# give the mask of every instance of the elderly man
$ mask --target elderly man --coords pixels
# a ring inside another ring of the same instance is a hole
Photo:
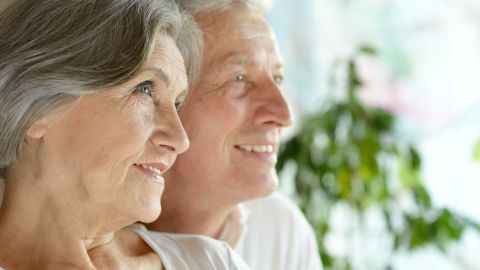
[[[203,33],[205,47],[200,78],[190,97],[180,110],[180,117],[191,141],[190,151],[179,157],[173,168],[165,175],[167,183],[162,203],[163,209],[160,218],[148,226],[151,230],[180,233],[201,234],[228,241],[254,270],[317,270],[322,268],[313,231],[301,212],[290,202],[279,194],[272,195],[278,182],[275,166],[281,130],[292,123],[291,111],[282,93],[283,66],[274,35],[264,19],[264,11],[259,3],[249,0],[175,0],[182,8],[193,14]],[[243,233],[239,234],[242,228],[238,221],[246,217]],[[243,214],[238,211],[239,205],[246,210]]]

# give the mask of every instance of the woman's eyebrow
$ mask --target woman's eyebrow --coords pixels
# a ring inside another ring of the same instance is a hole
[[[152,71],[157,74],[160,79],[163,80],[167,87],[170,87],[171,82],[170,78],[161,68],[151,67],[152,68],[147,68],[141,71],[143,72],[148,71]]]

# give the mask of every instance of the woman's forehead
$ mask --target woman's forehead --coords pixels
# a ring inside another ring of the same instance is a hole
[[[169,35],[164,34],[157,38],[157,42],[151,57],[147,62],[145,69],[150,70],[154,70],[159,71],[163,78],[166,83],[171,85],[176,88],[187,89],[187,78],[186,71],[183,58],[174,41]],[[175,86],[172,84],[180,84],[182,85]]]

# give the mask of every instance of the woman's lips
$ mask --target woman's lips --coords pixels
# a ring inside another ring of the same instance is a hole
[[[162,172],[163,171],[156,166],[154,166],[146,164],[134,164],[134,166],[135,166],[145,173],[153,178],[154,182],[159,184],[164,185],[164,178],[161,176]]]

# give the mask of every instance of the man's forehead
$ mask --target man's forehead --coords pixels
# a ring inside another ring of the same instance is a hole
[[[205,54],[206,59],[205,60],[211,68],[221,69],[226,66],[231,66],[258,67],[267,65],[271,68],[279,70],[283,68],[283,60],[277,49],[268,48],[254,47],[250,50],[239,44],[233,46],[225,47],[210,51],[209,53]]]
[[[196,18],[199,22],[201,28],[204,34],[204,63],[211,69],[222,69],[218,65],[222,66],[229,65],[255,66],[264,65],[281,69],[283,61],[279,52],[274,35],[267,23],[263,15],[242,6],[235,6],[222,12],[205,13]]]
[[[215,42],[213,41],[205,47],[205,56],[207,60],[212,60],[215,62],[243,65],[256,65],[267,62],[280,66],[283,61],[273,36],[265,40],[252,39],[232,40],[232,42]]]
[[[236,28],[237,33],[232,33],[232,32],[224,34],[218,33],[205,41],[205,56],[216,61],[227,62],[236,61],[245,64],[254,64],[258,61],[265,61],[264,57],[268,56],[269,60],[278,62],[282,61],[274,35],[270,32],[265,32],[255,31],[240,33],[239,34]]]
[[[275,59],[265,59],[253,58],[245,57],[240,55],[235,57],[233,57],[226,59],[226,63],[234,65],[249,66],[259,66],[265,64],[266,62],[265,60],[269,60],[268,62],[271,62],[275,69],[282,69],[283,67],[283,62],[279,57],[275,57]]]
[[[231,17],[223,16],[216,20],[214,25],[210,26],[211,34],[223,36],[228,34],[234,37],[246,39],[255,39],[270,38],[271,34],[271,30],[264,18],[254,14],[248,14],[247,12],[248,16],[239,16],[239,14],[234,14]]]
[[[269,30],[269,27],[263,14],[254,10],[248,8],[240,4],[238,4],[230,7],[225,10],[212,10],[199,13],[195,16],[196,20],[203,32],[213,36],[218,34],[223,35],[226,33],[241,33],[245,32],[263,30],[266,34]]]

